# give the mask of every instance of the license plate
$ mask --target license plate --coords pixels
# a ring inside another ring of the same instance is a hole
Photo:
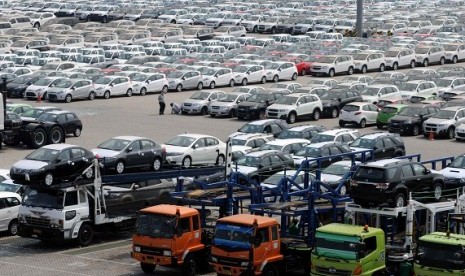
[[[42,232],[42,230],[38,229],[33,229],[33,233],[36,234],[41,234]]]
[[[232,273],[230,269],[230,267],[223,267],[222,275],[223,274],[228,275],[232,275]]]

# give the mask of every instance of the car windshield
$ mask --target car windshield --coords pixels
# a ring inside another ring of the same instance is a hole
[[[28,110],[21,115],[23,117],[36,118],[40,116],[41,114],[45,112],[43,109],[30,109]]]
[[[31,65],[36,66],[42,66],[48,63],[48,61],[47,60],[39,59],[35,59],[31,64]]]
[[[280,64],[278,63],[268,63],[265,65],[265,69],[271,70],[275,70],[279,68],[280,66]]]
[[[262,125],[254,124],[250,123],[241,127],[238,131],[242,133],[259,133],[263,132],[263,130],[264,126]]]
[[[53,79],[43,78],[44,79],[40,79],[33,83],[33,85],[40,86],[47,86],[54,81]]]
[[[322,171],[323,173],[328,174],[342,176],[351,170],[351,166],[348,164],[333,163]]]
[[[334,63],[335,59],[334,57],[332,57],[322,56],[318,58],[317,61],[317,62],[322,63],[332,63],[330,64]]]
[[[408,91],[416,91],[418,86],[418,84],[410,83],[403,83],[398,86],[399,90]]]
[[[397,51],[387,51],[384,53],[385,57],[397,57],[399,52]]]
[[[100,78],[95,81],[95,84],[100,84],[105,85],[109,84],[112,80],[112,78],[104,77]]]
[[[296,154],[295,152],[295,156],[306,157],[310,157],[315,158],[320,156],[321,150],[320,148],[311,146],[301,148]]]
[[[378,88],[365,88],[361,93],[362,95],[369,96],[376,96],[378,93],[380,89]]]
[[[260,157],[250,156],[244,156],[240,158],[236,161],[237,165],[252,167],[258,167],[260,164],[262,159]]]
[[[278,137],[278,139],[285,139],[300,138],[304,138],[304,132],[300,131],[290,130],[284,130]]]
[[[443,79],[439,79],[435,82],[437,87],[450,87],[452,84],[453,80]]]
[[[58,189],[53,189],[43,188],[32,186],[28,186],[25,191],[22,203],[23,206],[28,206],[57,209],[62,209],[64,205],[64,199],[65,195],[63,191]]]
[[[44,122],[55,122],[58,116],[57,114],[48,113],[44,113],[37,117],[37,121]]]
[[[441,110],[432,117],[440,119],[445,119],[449,120],[454,118],[456,113],[455,111],[445,110]]]
[[[448,167],[453,168],[461,168],[465,169],[465,156],[464,155],[456,157],[453,161]]]
[[[259,150],[282,150],[283,146],[271,144],[265,144],[261,146],[260,145]]]
[[[218,71],[217,69],[207,69],[209,70],[205,70],[202,74],[204,75],[211,76],[215,75]]]
[[[40,148],[29,154],[25,159],[29,160],[33,160],[38,161],[48,162],[48,163],[54,160],[55,158],[60,152],[59,150],[53,149],[44,148]]]
[[[25,84],[29,82],[32,79],[28,76],[20,76],[16,78],[11,82],[14,83],[21,84]]]
[[[117,139],[113,138],[104,142],[97,146],[97,148],[109,150],[117,151],[121,151],[132,141],[123,139]]]
[[[350,145],[351,147],[355,147],[362,148],[371,149],[374,147],[375,141],[371,139],[362,138],[362,137],[354,140]]]
[[[382,113],[391,114],[395,113],[399,110],[397,108],[393,107],[385,107],[387,106],[383,107],[381,111]]]
[[[188,147],[192,145],[196,140],[195,138],[186,136],[176,136],[164,144],[169,145],[181,147]]]
[[[419,47],[415,48],[415,53],[418,54],[427,54],[429,52],[429,48],[422,47]]]
[[[205,100],[209,98],[210,94],[210,92],[207,92],[199,91],[195,93],[190,97],[190,99],[201,100]]]
[[[42,70],[54,70],[56,69],[58,65],[57,64],[53,64],[49,63],[44,65],[39,69]]]
[[[11,183],[2,182],[1,184],[0,182],[0,191],[5,192],[13,192],[15,193],[19,191],[22,186],[22,185],[15,184]]]
[[[418,117],[421,112],[421,108],[415,107],[407,107],[398,113],[398,115],[413,117]]]
[[[316,134],[316,135],[312,137],[311,142],[312,143],[324,142],[329,141],[334,141],[335,137],[334,135],[322,134]]]
[[[167,76],[167,78],[178,79],[176,78],[181,78],[184,74],[183,72],[177,71],[174,71],[170,72]]]
[[[59,88],[71,88],[69,87],[73,86],[74,82],[73,81],[65,80],[63,81],[61,81],[54,87]]]
[[[168,215],[153,213],[149,213],[141,212],[138,216],[136,225],[135,230],[135,234],[157,238],[165,238],[169,239],[173,237],[176,224],[176,216]]]
[[[226,95],[222,95],[219,99],[219,102],[234,102],[237,98],[238,96],[234,94],[224,94]]]

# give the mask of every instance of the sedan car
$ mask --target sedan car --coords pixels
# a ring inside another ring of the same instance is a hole
[[[26,184],[33,183],[44,184],[48,186],[55,184],[61,181],[73,181],[92,163],[95,158],[94,154],[90,151],[78,146],[67,144],[50,144],[42,147],[34,151],[21,160],[13,164],[10,170],[10,175],[15,183]],[[93,177],[93,170],[88,170],[85,175],[85,178],[90,179]]]
[[[201,134],[181,134],[169,140],[161,146],[166,149],[166,160],[168,164],[173,165],[181,166],[185,168],[191,167],[192,165],[203,164],[208,164],[223,165],[225,161],[226,151],[226,144],[215,137]]]
[[[91,151],[100,159],[101,159],[105,169],[114,170],[118,175],[130,168],[139,168],[148,167],[155,171],[161,170],[165,160],[165,151],[159,144],[147,138],[135,136],[118,136],[109,139],[99,145]]]
[[[219,99],[212,104],[209,105],[209,113],[211,117],[220,116],[227,116],[231,118],[235,117],[237,112],[237,105],[241,102],[245,100],[251,95],[247,93],[235,92],[231,92],[220,96]]]
[[[339,142],[329,141],[331,142],[325,142],[313,143],[301,148],[298,152],[293,155],[294,163],[297,167],[301,165],[303,161],[307,159],[311,160],[313,159],[346,153],[351,152],[351,149],[346,145]],[[320,167],[324,168],[335,162],[340,161],[344,158],[340,156],[329,159],[325,159],[320,162]],[[317,160],[309,163],[310,167],[315,169],[318,167]]]
[[[223,91],[198,91],[192,95],[189,99],[185,100],[182,104],[181,111],[184,114],[196,114],[207,115],[208,113],[209,105],[213,102],[217,100],[225,94]]]
[[[7,231],[11,235],[16,235],[18,230],[18,224],[17,220],[19,208],[21,201],[21,197],[19,194],[12,192],[0,192],[0,231]]]

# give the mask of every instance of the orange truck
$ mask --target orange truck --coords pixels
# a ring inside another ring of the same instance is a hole
[[[211,253],[210,264],[218,275],[230,275],[234,276],[245,275],[271,275],[275,276],[293,270],[299,269],[304,271],[306,276],[310,274],[310,266],[311,250],[299,240],[281,238],[280,224],[273,218],[254,215],[240,214],[231,216],[219,219],[216,224],[214,236],[211,242]]]
[[[137,221],[133,238],[133,245],[131,257],[139,261],[142,269],[146,273],[150,273],[154,271],[157,266],[179,267],[184,275],[196,275],[199,268],[206,268],[208,264],[209,243],[210,245],[209,233],[201,228],[201,222],[198,210],[188,207],[162,204],[142,209],[138,214]]]

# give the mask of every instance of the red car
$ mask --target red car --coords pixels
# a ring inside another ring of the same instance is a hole
[[[299,75],[305,76],[305,75],[310,73],[310,69],[312,64],[310,61],[306,61],[299,57],[286,57],[288,58],[284,58],[283,61],[287,61],[295,63],[295,65],[297,69]]]

